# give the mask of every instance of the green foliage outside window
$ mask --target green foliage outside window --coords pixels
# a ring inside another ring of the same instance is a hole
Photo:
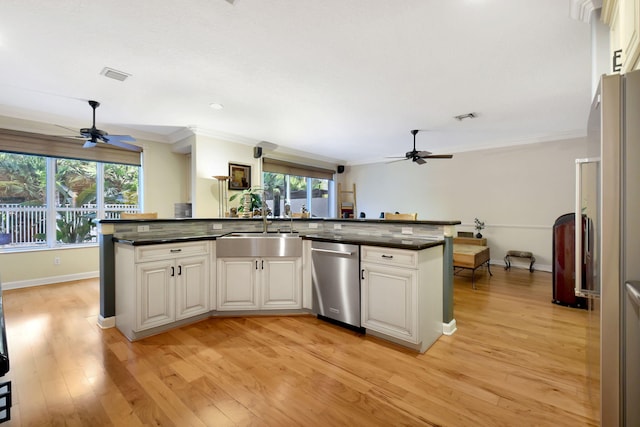
[[[119,164],[102,164],[94,162],[70,159],[48,159],[42,156],[28,155],[0,152],[0,206],[3,222],[0,227],[10,223],[23,230],[21,243],[33,243],[46,241],[46,217],[40,216],[37,221],[15,206],[46,208],[47,215],[56,215],[56,242],[66,244],[90,242],[95,238],[95,221],[98,211],[97,204],[99,200],[103,205],[138,205],[138,197],[139,167]],[[47,162],[55,168],[55,199],[47,203]],[[98,197],[96,184],[98,165],[101,165],[104,191],[101,200]]]

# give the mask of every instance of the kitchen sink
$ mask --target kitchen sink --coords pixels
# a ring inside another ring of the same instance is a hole
[[[297,233],[240,233],[231,233],[217,239],[216,248],[216,253],[217,257],[298,257],[302,255],[302,240]]]

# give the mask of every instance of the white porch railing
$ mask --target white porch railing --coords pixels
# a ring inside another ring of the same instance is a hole
[[[46,227],[49,210],[46,206],[25,206],[18,204],[0,204],[0,232],[11,234],[11,246],[46,246]],[[97,204],[88,204],[77,208],[69,206],[56,206],[56,220],[62,220],[62,224],[78,224],[91,218],[95,218],[97,211]],[[134,213],[139,211],[139,207],[135,205],[115,204],[107,204],[104,209],[104,219],[119,219],[121,211]],[[96,241],[95,224],[91,224],[91,239],[84,242]],[[57,227],[62,234],[69,232],[63,228]],[[59,241],[64,242],[64,237]]]

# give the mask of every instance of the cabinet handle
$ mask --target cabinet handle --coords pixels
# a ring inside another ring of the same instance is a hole
[[[393,256],[392,255],[388,255],[382,254],[381,257],[387,259],[393,259]]]
[[[178,253],[182,251],[183,250],[179,248],[177,249],[170,249],[170,252],[173,253]]]
[[[171,270],[171,275],[170,275],[171,277],[175,276],[175,269],[172,265]]]
[[[361,272],[361,280],[364,280],[365,279],[364,275],[365,271],[365,269],[362,269]]]
[[[178,275],[181,275],[181,265],[179,265],[178,268]]]
[[[255,262],[256,266],[255,264],[255,269],[258,270],[258,260],[256,260]]]
[[[264,260],[262,260],[261,263],[261,269],[264,270]]]

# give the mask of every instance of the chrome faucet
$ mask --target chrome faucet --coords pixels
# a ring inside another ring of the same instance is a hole
[[[266,191],[263,191],[262,204],[262,213],[263,229],[263,233],[267,234],[268,230],[268,225],[272,222],[267,220],[267,218],[268,206],[266,202]]]

